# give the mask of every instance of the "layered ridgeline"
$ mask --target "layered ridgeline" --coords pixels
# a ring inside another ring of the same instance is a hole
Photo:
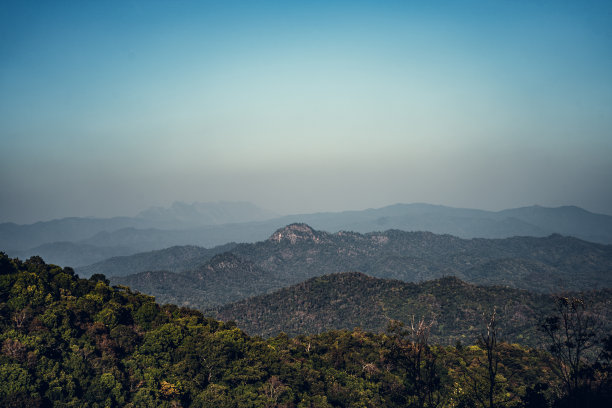
[[[215,247],[209,249],[192,245],[182,246],[176,246],[160,250],[152,251],[125,256],[114,257],[83,267],[75,268],[80,276],[88,277],[97,274],[108,274],[109,272],[114,276],[123,276],[133,274],[137,272],[162,270],[174,272],[183,272],[194,269],[209,261],[214,256],[231,250],[237,245],[233,243],[229,243]]]
[[[364,234],[349,232],[329,233],[315,230],[304,224],[293,224],[276,231],[268,240],[255,243],[236,245],[229,253],[217,255],[206,263],[192,270],[155,272],[156,266],[151,264],[148,272],[119,277],[113,275],[128,269],[116,263],[101,263],[96,270],[109,276],[113,283],[127,285],[142,292],[156,296],[159,302],[171,302],[204,310],[247,297],[270,292],[321,275],[349,271],[359,271],[375,277],[413,282],[418,282],[449,276],[455,276],[466,282],[487,285],[500,285],[547,293],[568,290],[585,290],[612,287],[612,246],[591,243],[574,238],[555,235],[543,238],[521,237],[502,239],[463,239],[447,235],[419,232],[390,231]],[[132,258],[126,256],[125,261],[130,263]]]
[[[553,233],[572,236],[591,241],[612,244],[612,216],[592,213],[574,206],[551,208],[533,206],[496,212],[456,208],[425,204],[398,204],[381,208],[353,211],[292,215],[277,217],[271,212],[249,203],[222,202],[218,203],[176,203],[168,208],[157,207],[141,212],[137,217],[119,217],[107,219],[85,218],[68,218],[25,225],[10,223],[0,223],[0,247],[11,255],[25,259],[33,255],[43,255],[54,263],[76,267],[88,265],[113,256],[120,256],[166,248],[179,245],[195,245],[209,248],[229,242],[253,242],[265,239],[271,231],[291,223],[304,222],[317,229],[334,232],[343,230],[363,233],[392,229],[408,231],[428,231],[440,234],[449,234],[464,238],[502,238],[514,236],[547,236]]]
[[[129,255],[140,252],[167,248],[178,245],[196,245],[210,248],[233,241],[250,242],[265,236],[258,234],[258,223],[277,217],[275,213],[245,202],[184,203],[176,202],[168,208],[155,207],[142,211],[134,217],[95,218],[89,217],[73,217],[22,225],[11,223],[0,223],[0,248],[15,257],[26,259],[31,256],[42,256],[59,265],[75,267],[88,265],[115,256]]]
[[[249,334],[269,337],[284,332],[290,335],[313,334],[331,330],[361,328],[368,331],[384,332],[392,319],[408,324],[414,319],[424,318],[433,323],[430,334],[433,341],[440,344],[454,344],[458,341],[466,343],[477,337],[482,329],[483,320],[493,309],[497,310],[501,337],[508,341],[533,346],[541,345],[544,340],[539,328],[545,317],[555,312],[555,297],[517,289],[501,287],[481,286],[465,283],[454,277],[447,277],[417,284],[369,277],[358,272],[326,275],[272,293],[251,298],[221,307],[216,314],[217,318],[228,321],[232,320]],[[586,299],[591,311],[600,317],[603,331],[612,331],[612,288],[574,295]]]
[[[199,312],[170,305],[160,306],[150,297],[134,293],[126,287],[109,287],[103,276],[97,275],[88,280],[77,278],[72,269],[46,265],[39,257],[23,262],[10,259],[0,252],[0,402],[7,407],[85,406],[100,407],[273,407],[380,407],[431,406],[426,401],[436,401],[444,406],[472,406],[490,397],[498,407],[521,406],[535,402],[550,404],[562,385],[552,372],[559,363],[544,352],[503,343],[497,344],[491,350],[499,361],[495,387],[488,387],[487,354],[479,347],[439,347],[416,342],[400,328],[387,334],[373,334],[359,330],[330,332],[315,336],[288,337],[283,335],[267,340],[250,337],[233,325],[206,318]],[[601,360],[602,365],[593,365],[598,379],[588,398],[599,403],[606,402],[610,367],[607,360]],[[414,372],[414,361],[422,362]]]

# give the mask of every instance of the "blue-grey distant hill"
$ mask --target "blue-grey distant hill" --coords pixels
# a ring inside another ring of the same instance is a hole
[[[108,219],[70,218],[26,225],[0,224],[0,248],[12,256],[26,257],[43,253],[48,262],[64,265],[83,266],[114,256],[120,256],[177,246],[192,245],[210,248],[229,242],[254,242],[265,239],[270,231],[295,222],[304,222],[316,229],[334,232],[344,230],[362,233],[392,229],[408,231],[427,231],[439,234],[448,234],[463,238],[503,238],[515,236],[528,236],[541,237],[556,233],[593,242],[608,244],[612,243],[612,216],[597,214],[572,206],[553,208],[533,206],[495,212],[424,204],[398,204],[377,209],[292,215],[278,217],[249,203],[175,203],[169,208],[151,208],[134,217],[120,217]]]
[[[64,241],[44,244],[27,250],[7,251],[11,256],[26,260],[32,256],[39,256],[45,259],[49,259],[51,263],[64,266],[75,266],[86,265],[95,262],[100,262],[115,257],[130,255],[134,254],[134,249],[129,247],[117,246],[99,246],[81,243],[68,242]]]
[[[121,230],[161,230],[166,231],[179,230],[190,230],[200,227],[268,220],[277,217],[275,213],[258,207],[251,203],[243,202],[187,203],[175,202],[169,208],[153,207],[143,211],[134,217],[94,218],[90,217],[73,217],[35,223],[27,225],[20,225],[13,223],[0,223],[0,248],[7,250],[23,250],[54,242],[71,242],[75,243],[95,237],[97,234],[114,232]]]
[[[116,256],[121,256],[179,245],[195,244],[200,246],[213,247],[233,240],[248,233],[248,223],[265,221],[279,215],[246,202],[187,203],[175,202],[170,208],[154,207],[143,211],[134,217],[94,218],[88,217],[72,217],[24,225],[9,223],[0,223],[0,249],[15,257],[26,258],[35,255],[43,256],[51,263],[66,266],[83,266]]]

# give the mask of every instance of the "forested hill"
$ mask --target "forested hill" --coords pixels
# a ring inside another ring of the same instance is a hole
[[[426,318],[434,323],[431,330],[432,339],[439,344],[453,344],[457,341],[469,342],[478,336],[485,316],[493,309],[497,310],[502,337],[507,341],[536,346],[542,343],[542,334],[538,329],[546,316],[554,312],[555,302],[552,296],[504,287],[478,286],[463,282],[453,277],[446,277],[417,284],[375,278],[354,272],[326,275],[265,295],[255,297],[221,307],[216,314],[220,320],[235,320],[237,325],[251,335],[274,336],[281,332],[291,335],[318,333],[331,330],[361,328],[368,331],[383,332],[391,320],[398,320],[408,324],[413,319]],[[612,330],[612,289],[592,291],[582,296],[588,301],[591,309],[601,316],[605,330]]]
[[[197,407],[201,408],[284,407],[399,407],[412,406],[435,407],[426,401],[436,401],[438,406],[473,406],[488,397],[499,407],[523,406],[534,401],[550,405],[563,395],[560,381],[552,374],[560,363],[545,352],[500,342],[485,350],[477,346],[455,348],[430,345],[423,336],[413,337],[399,325],[387,334],[373,334],[359,330],[328,332],[320,335],[291,338],[281,335],[269,340],[250,337],[233,325],[206,318],[200,312],[170,305],[160,306],[150,297],[134,293],[125,287],[111,287],[102,275],[95,275],[88,280],[78,278],[71,269],[46,264],[38,256],[22,262],[0,253],[0,405],[4,407]],[[602,405],[609,397],[610,364],[608,360],[600,360],[592,369],[598,378],[586,396],[588,400]],[[496,386],[488,387],[487,354],[496,356]],[[417,358],[423,365],[411,370]]]
[[[165,271],[142,272],[137,274],[110,278],[113,284],[125,285],[136,289],[143,293],[154,295],[159,303],[171,303],[203,310],[239,300],[262,293],[266,293],[278,288],[285,286],[286,278],[280,280],[274,272],[265,270],[253,263],[238,257],[231,253],[224,253],[215,256],[207,262],[194,270],[181,273]]]
[[[286,276],[295,283],[313,277],[337,272],[358,271],[376,277],[397,279],[410,282],[415,282],[447,276],[455,276],[465,281],[480,284],[501,284],[523,289],[547,292],[554,290],[579,290],[612,287],[612,245],[597,244],[555,234],[545,238],[519,237],[500,239],[463,239],[449,235],[439,235],[427,232],[409,232],[393,230],[363,234],[342,231],[333,234],[313,229],[305,224],[291,224],[275,232],[268,240],[251,244],[239,244],[231,252],[266,269]]]
[[[180,278],[168,272],[155,272],[155,269],[165,269],[166,264],[148,262],[145,255],[137,262],[151,266],[147,273],[120,277],[114,276],[125,273],[126,268],[121,262],[132,265],[135,257],[117,258],[115,263],[96,269],[110,277],[112,282],[127,285],[142,292],[156,296],[158,300],[203,309],[220,306],[226,301],[235,301],[292,285],[316,276],[349,271],[359,271],[375,277],[413,282],[425,281],[447,276],[455,276],[466,282],[484,285],[499,285],[547,293],[570,290],[587,290],[612,287],[612,246],[592,243],[575,238],[553,235],[544,238],[520,237],[501,239],[466,239],[424,232],[408,232],[396,230],[364,234],[349,232],[330,233],[316,230],[304,224],[292,224],[276,231],[266,240],[251,244],[239,244],[231,249],[230,255],[238,260],[224,263],[213,259],[191,270],[182,270]],[[224,275],[233,277],[225,280]]]
[[[224,252],[229,251],[235,247],[236,243],[230,243],[215,247],[209,249],[197,246],[190,245],[184,246],[175,246],[164,249],[140,253],[128,256],[120,256],[107,259],[85,267],[75,268],[79,275],[87,277],[97,274],[107,274],[111,272],[112,276],[124,276],[147,271],[164,270],[174,272],[182,272],[194,269],[210,260],[214,256]]]

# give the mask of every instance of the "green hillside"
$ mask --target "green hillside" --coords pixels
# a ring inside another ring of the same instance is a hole
[[[170,305],[160,306],[150,297],[134,293],[125,287],[111,287],[101,274],[87,280],[78,278],[71,269],[45,264],[38,256],[22,262],[0,254],[0,405],[6,407],[331,407],[472,406],[487,396],[487,351],[477,346],[456,348],[435,346],[414,337],[399,326],[387,334],[373,334],[359,330],[327,332],[319,335],[290,338],[284,334],[268,340],[247,335],[232,324],[205,318],[200,312]],[[489,353],[499,359],[496,382],[491,395],[498,407],[509,407],[536,401],[556,401],[561,384],[554,375],[555,361],[545,352],[497,342]],[[608,383],[597,380],[601,390],[589,389],[591,401],[605,401]],[[598,375],[608,373],[608,365],[596,367]],[[413,366],[416,357],[425,365]]]
[[[501,334],[505,340],[535,347],[543,343],[542,333],[538,329],[545,317],[553,313],[555,305],[553,296],[504,287],[478,286],[463,282],[453,277],[446,277],[417,284],[375,278],[359,273],[340,273],[315,278],[270,294],[255,297],[219,308],[216,316],[222,320],[233,320],[249,334],[267,337],[283,332],[291,335],[320,333],[331,330],[361,328],[369,331],[384,332],[391,320],[397,320],[408,324],[413,318],[426,317],[434,321],[431,331],[432,340],[440,344],[468,343],[477,338],[486,315],[495,308],[498,312]],[[612,330],[612,289],[587,292],[581,296],[588,300],[590,307],[601,316],[605,330]]]

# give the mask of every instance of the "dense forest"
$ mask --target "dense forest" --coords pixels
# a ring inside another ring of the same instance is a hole
[[[452,276],[419,283],[411,283],[394,280],[374,278],[357,272],[347,272],[313,278],[294,286],[281,289],[273,293],[254,297],[223,306],[207,313],[221,320],[232,320],[249,334],[269,337],[284,332],[290,335],[315,334],[330,330],[361,328],[369,331],[384,332],[390,319],[408,323],[415,315],[425,317],[436,322],[430,330],[430,337],[435,343],[452,345],[458,342],[470,342],[479,335],[484,315],[496,308],[499,319],[499,328],[505,340],[535,347],[542,344],[543,333],[538,328],[540,322],[555,310],[555,296],[500,286],[483,286],[466,283]],[[612,332],[612,289],[566,294],[585,299],[589,309],[598,316],[604,330]]]
[[[231,322],[225,323],[203,316],[200,312],[171,305],[159,306],[152,297],[132,292],[128,287],[111,287],[103,274],[81,280],[72,269],[45,264],[38,256],[23,262],[0,253],[0,402],[4,407],[111,407],[115,406],[152,407],[454,407],[574,406],[579,400],[582,406],[603,406],[612,396],[612,337],[597,328],[596,318],[578,298],[558,297],[555,307],[540,326],[550,340],[539,349],[505,343],[498,330],[499,318],[494,310],[487,314],[477,337],[468,344],[440,346],[430,342],[431,321],[417,317],[409,325],[391,321],[385,333],[375,334],[358,329],[326,332],[316,335],[290,337],[282,333],[270,339],[248,336]]]

